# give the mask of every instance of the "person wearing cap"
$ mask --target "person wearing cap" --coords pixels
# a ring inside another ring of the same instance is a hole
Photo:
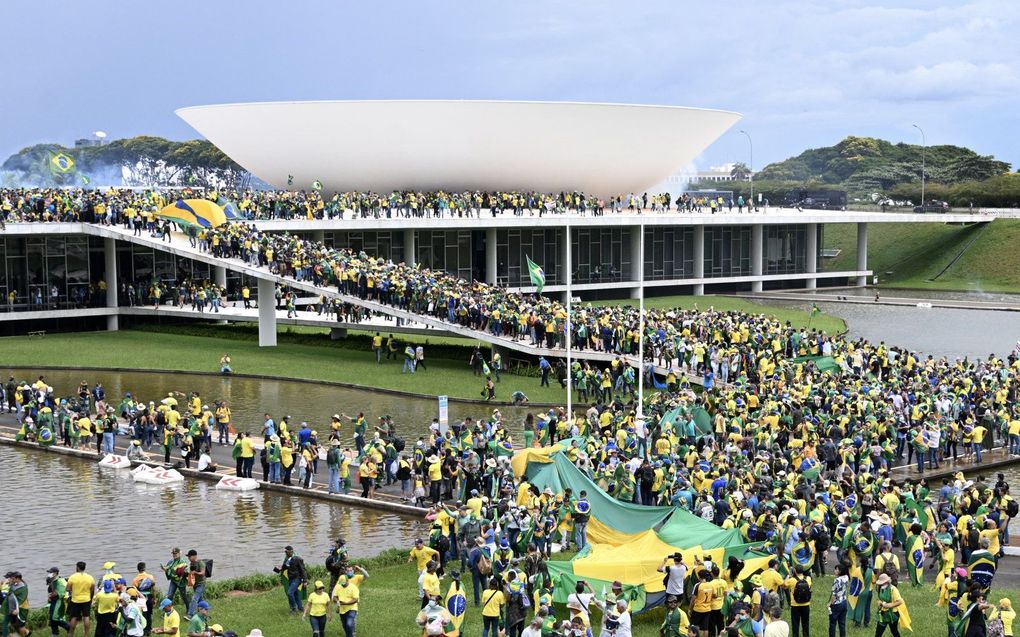
[[[197,550],[191,548],[187,553],[187,582],[189,589],[189,599],[187,615],[192,618],[196,613],[198,603],[203,600],[205,591],[206,574],[207,568],[204,560],[199,559]]]
[[[188,562],[182,558],[180,548],[174,547],[171,551],[171,560],[166,564],[160,566],[168,580],[169,584],[167,592],[167,598],[173,600],[178,593],[185,607],[190,604],[190,596],[187,589]]]
[[[285,557],[280,566],[274,567],[273,571],[287,578],[286,592],[291,614],[301,613],[303,609],[300,597],[300,587],[307,583],[307,576],[303,559],[295,553],[294,548],[289,545],[284,548]]]
[[[314,584],[314,588],[313,592],[308,594],[304,608],[303,617],[310,622],[312,633],[312,637],[322,637],[325,635],[326,625],[332,614],[330,601],[330,597],[326,592],[325,583],[318,579]]]
[[[76,564],[76,572],[67,579],[68,608],[67,613],[69,626],[68,631],[69,637],[73,637],[79,622],[84,622],[84,636],[89,637],[91,625],[91,604],[96,592],[96,580],[86,572],[86,563],[79,560]]]
[[[95,611],[96,625],[95,637],[111,637],[116,634],[116,623],[120,596],[115,590],[115,580],[105,579],[101,582],[99,591],[93,598],[92,605]]]
[[[686,581],[688,570],[687,566],[682,562],[682,556],[680,552],[676,552],[671,555],[664,558],[662,563],[657,570],[665,574],[664,578],[665,590],[666,594],[674,596],[677,600],[681,600],[684,595],[684,585]]]
[[[1011,600],[1007,597],[1003,597],[1000,601],[998,606],[999,618],[1002,620],[1004,637],[1013,637],[1013,625],[1016,615],[1016,611],[1012,607]]]
[[[209,612],[212,608],[206,600],[202,600],[197,603],[195,613],[188,622],[186,633],[186,637],[211,637],[209,629]]]
[[[66,579],[60,576],[58,567],[54,566],[46,570],[46,576],[48,607],[48,620],[52,635],[57,636],[61,627],[69,633],[69,624],[64,620],[65,612]]]
[[[881,637],[887,627],[894,637],[899,637],[899,626],[910,630],[910,617],[904,601],[897,587],[893,584],[890,576],[882,572],[875,581],[878,615],[877,619],[875,637]]]
[[[368,571],[361,567],[347,564],[342,574],[333,589],[331,596],[337,607],[337,612],[346,637],[355,637],[356,627],[361,584],[369,577]]]
[[[173,606],[172,601],[168,598],[164,598],[159,605],[162,612],[162,627],[157,627],[152,629],[152,633],[175,636],[179,635],[181,618],[179,614]]]
[[[118,603],[120,618],[123,624],[124,633],[129,637],[143,637],[147,625],[146,620],[141,610],[133,601],[131,597],[126,591],[119,595]]]

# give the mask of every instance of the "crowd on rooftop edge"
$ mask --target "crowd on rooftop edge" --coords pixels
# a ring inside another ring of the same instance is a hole
[[[18,415],[22,437],[43,442],[103,446],[118,434],[131,436],[135,456],[156,445],[168,456],[201,463],[216,441],[232,447],[237,475],[252,477],[257,456],[266,480],[310,482],[324,463],[330,491],[341,492],[357,481],[365,498],[387,483],[399,484],[405,497],[429,506],[432,534],[414,547],[423,634],[451,633],[440,582],[447,579],[478,605],[488,634],[629,635],[631,620],[627,602],[583,588],[569,594],[565,615],[550,603],[552,582],[542,566],[555,548],[585,547],[587,522],[599,514],[583,492],[541,490],[510,471],[508,450],[567,440],[566,456],[603,491],[620,501],[681,507],[768,549],[775,557],[767,570],[741,580],[739,564],[690,563],[669,557],[662,566],[669,596],[661,634],[713,636],[732,630],[745,637],[807,637],[808,594],[829,597],[831,629],[874,622],[877,637],[909,621],[898,587],[934,585],[951,636],[982,637],[1012,621],[1011,609],[985,603],[1012,520],[1020,510],[1006,483],[967,479],[961,472],[930,485],[922,474],[963,458],[979,465],[995,440],[1020,455],[1020,420],[1016,391],[1020,361],[1014,356],[956,360],[921,355],[899,347],[789,326],[766,316],[734,312],[648,310],[642,323],[633,307],[576,307],[569,330],[561,303],[384,260],[284,234],[265,234],[247,224],[233,223],[200,234],[200,248],[219,258],[238,258],[281,275],[500,335],[561,347],[567,337],[577,349],[597,349],[619,355],[601,370],[575,361],[569,373],[579,394],[590,373],[602,376],[573,414],[560,407],[533,413],[524,424],[523,440],[514,440],[498,411],[454,424],[445,434],[436,429],[405,447],[387,418],[370,434],[367,414],[337,414],[331,422],[296,426],[268,415],[262,423],[231,423],[228,406],[190,395],[150,401],[127,395],[116,406],[96,396],[94,386],[60,400],[41,378],[33,385],[12,380],[4,388],[6,402]],[[667,370],[665,391],[649,394],[639,416],[622,356],[634,352],[643,328],[648,356]],[[838,574],[831,591],[819,591],[810,578],[831,568]],[[693,392],[683,371],[702,377],[703,391]],[[331,615],[328,596],[313,612]],[[825,371],[810,358],[832,357]],[[704,409],[709,425],[700,427],[695,416]],[[847,576],[861,585],[849,596]],[[898,462],[915,467],[892,472]],[[303,607],[291,594],[291,609]],[[318,459],[320,440],[327,457]]]
[[[318,219],[479,217],[483,215],[543,215],[567,212],[593,216],[624,212],[693,212],[750,211],[752,204],[739,195],[735,198],[711,197],[689,192],[681,195],[640,193],[620,194],[606,198],[579,192],[544,193],[534,192],[442,192],[394,191],[390,193],[339,192],[330,194],[315,190],[301,191],[218,190],[182,189],[165,190],[103,189],[22,189],[0,188],[0,221],[81,221],[118,224],[134,217],[151,219],[153,214],[180,197],[206,198],[218,202],[232,202],[243,218],[251,220],[281,219],[285,220]]]

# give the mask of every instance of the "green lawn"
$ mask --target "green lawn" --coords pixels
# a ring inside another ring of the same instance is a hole
[[[1020,220],[1003,219],[983,225],[962,226],[939,224],[872,224],[869,228],[868,268],[878,274],[880,286],[938,290],[1014,292],[1020,289],[1020,264],[1010,256],[1020,238]],[[834,224],[824,226],[824,247],[843,250],[835,259],[825,260],[824,270],[852,270],[857,268],[857,237],[856,224]]]
[[[761,313],[775,317],[784,322],[788,321],[795,326],[821,329],[830,334],[840,333],[846,330],[846,324],[841,318],[825,314],[812,318],[809,312],[794,309],[771,306],[736,297],[726,296],[697,296],[682,295],[678,296],[654,297],[645,299],[646,308],[665,309],[675,308],[690,309],[697,308],[703,310],[710,308],[723,311],[738,311],[756,314]],[[619,305],[636,304],[635,300],[599,301],[602,305]]]
[[[420,606],[416,598],[416,573],[412,565],[404,563],[406,552],[393,550],[365,563],[371,575],[362,587],[358,621],[358,634],[368,637],[418,637],[422,633],[413,622]],[[277,586],[269,590],[264,589],[272,580],[263,575],[240,579],[243,588],[263,589],[253,593],[227,593],[221,583],[211,591],[211,620],[243,637],[251,628],[259,628],[264,635],[275,637],[304,637],[310,633],[309,623],[287,613],[287,602],[282,588]],[[946,633],[945,611],[934,606],[937,596],[930,586],[915,589],[904,583],[901,589],[912,617],[914,636],[940,637]],[[831,576],[815,580],[811,616],[811,634],[821,637],[827,634],[827,612],[825,607],[831,586]],[[663,610],[659,608],[637,616],[634,628],[634,637],[655,637],[663,617]],[[471,582],[467,580],[466,585],[468,608],[462,630],[463,635],[475,637],[481,634],[480,610],[472,605]],[[1002,596],[1017,599],[1018,590],[995,589],[989,601],[997,602]],[[849,634],[859,636],[874,635],[874,623],[869,629],[848,627]],[[343,634],[338,621],[335,617],[327,627],[327,636]],[[557,606],[556,617],[566,617],[565,608]],[[444,596],[449,584],[447,579],[443,585]],[[594,619],[596,626],[601,616],[596,612]],[[789,622],[788,609],[783,618]]]
[[[441,373],[403,375],[398,364],[378,365],[367,345],[357,346],[358,342],[332,341],[326,336],[280,333],[278,346],[271,348],[259,348],[255,330],[223,326],[187,326],[179,328],[189,333],[181,334],[168,331],[132,330],[61,334],[48,334],[45,338],[29,339],[23,336],[0,338],[0,365],[16,367],[51,366],[118,368],[218,372],[220,358],[225,351],[231,354],[234,372],[300,379],[335,381],[363,386],[472,399],[480,398],[481,385],[468,366],[469,349],[449,347],[449,357],[442,357],[427,344],[426,355],[430,373],[434,368]],[[565,400],[565,392],[556,387],[541,388],[537,378],[521,378],[520,385],[533,402],[557,403]]]

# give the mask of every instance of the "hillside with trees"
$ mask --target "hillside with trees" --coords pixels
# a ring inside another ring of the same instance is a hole
[[[85,186],[92,187],[115,186],[149,187],[160,186],[185,186],[246,187],[252,185],[253,177],[208,141],[198,140],[179,142],[151,136],[139,136],[110,142],[99,146],[68,148],[55,144],[41,144],[28,147],[9,157],[0,166],[0,185],[26,187]],[[61,156],[71,159],[57,166],[53,160]]]
[[[754,175],[754,190],[774,202],[781,202],[787,192],[795,188],[828,189],[846,190],[851,200],[872,201],[876,196],[920,202],[920,180],[923,151],[924,157],[926,198],[948,200],[952,205],[965,206],[971,202],[979,206],[1014,206],[1020,204],[1020,174],[1010,173],[1011,165],[989,156],[983,156],[967,148],[951,145],[923,146],[900,143],[896,144],[875,138],[850,136],[833,146],[806,150],[795,157],[769,164]],[[706,184],[692,184],[691,189],[706,187],[735,190],[747,196],[750,190],[750,184],[737,181]]]

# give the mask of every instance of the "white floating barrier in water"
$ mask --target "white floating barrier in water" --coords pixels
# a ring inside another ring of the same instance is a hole
[[[107,454],[99,461],[98,465],[102,467],[107,467],[119,469],[130,468],[131,464],[129,460],[126,456],[113,454]]]
[[[259,484],[257,480],[250,478],[245,478],[228,476],[224,476],[216,485],[217,489],[237,491],[245,491],[254,490],[259,488]]]

